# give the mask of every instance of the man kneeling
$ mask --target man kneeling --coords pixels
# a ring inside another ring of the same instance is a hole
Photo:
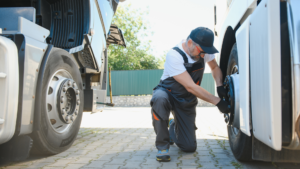
[[[182,41],[167,53],[164,72],[158,85],[154,88],[153,95],[150,103],[152,108],[151,110],[154,129],[156,133],[156,146],[158,150],[157,161],[170,161],[169,146],[174,143],[183,151],[188,152],[194,152],[197,147],[196,136],[195,132],[196,128],[195,122],[196,114],[196,107],[198,102],[197,97],[203,100],[211,103],[217,106],[222,113],[229,113],[229,105],[226,101],[214,96],[201,87],[200,87],[206,63],[210,66],[214,78],[218,87],[217,90],[220,97],[226,97],[226,91],[222,85],[223,74],[216,62],[214,54],[218,52],[213,45],[214,39],[214,34],[209,28],[199,27],[192,31],[187,40]],[[172,112],[174,119],[169,121],[170,112]]]

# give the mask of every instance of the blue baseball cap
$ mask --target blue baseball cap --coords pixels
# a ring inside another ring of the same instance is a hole
[[[213,46],[214,40],[214,33],[210,29],[203,27],[199,27],[193,30],[192,31],[189,36],[192,40],[200,46],[204,51],[206,53],[210,54],[219,53],[217,49]]]

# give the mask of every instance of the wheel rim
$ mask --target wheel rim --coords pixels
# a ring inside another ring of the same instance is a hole
[[[74,80],[69,72],[63,69],[61,69],[54,73],[49,82],[47,87],[46,100],[47,115],[50,125],[55,132],[61,133],[65,132],[73,123],[76,119],[78,115],[79,108],[80,102],[80,94],[78,86]]]

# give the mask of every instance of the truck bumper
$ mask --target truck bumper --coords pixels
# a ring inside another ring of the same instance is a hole
[[[17,115],[18,104],[19,82],[19,72],[18,55],[18,51],[16,46],[14,42],[7,38],[0,36],[0,97],[0,144],[4,143],[10,140],[13,136],[15,131]]]

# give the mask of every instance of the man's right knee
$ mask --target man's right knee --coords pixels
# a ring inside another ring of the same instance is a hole
[[[197,145],[193,144],[194,145],[186,145],[180,149],[183,151],[186,152],[195,152],[197,148]]]
[[[164,91],[163,90],[159,90],[155,92],[151,100],[151,104],[152,108],[154,106],[156,106],[164,108],[170,108],[171,104],[170,103],[168,94]]]
[[[170,111],[171,110],[171,106],[167,93],[166,93],[163,91],[156,91],[158,92],[154,94],[152,99],[151,100],[151,104],[152,108],[157,115],[163,119],[161,120],[168,120]]]

